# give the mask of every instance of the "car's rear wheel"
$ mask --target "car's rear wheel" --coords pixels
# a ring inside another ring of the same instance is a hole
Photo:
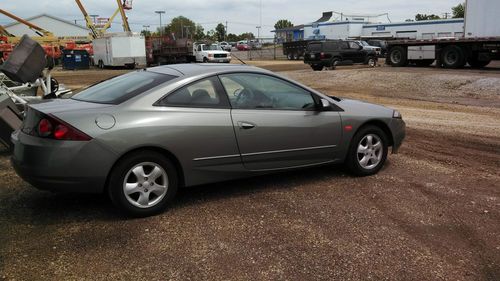
[[[388,150],[388,144],[387,137],[383,130],[375,126],[365,126],[360,129],[353,138],[347,157],[346,162],[348,168],[354,175],[361,176],[367,176],[375,174],[383,167],[387,158]]]
[[[367,61],[367,65],[370,67],[375,67],[377,64],[377,62],[375,58],[373,57],[369,57]]]
[[[164,210],[173,199],[177,191],[178,185],[178,179],[177,172],[174,165],[168,159],[153,151],[139,151],[131,154],[120,160],[114,168],[110,176],[108,191],[110,197],[114,204],[120,209],[130,215],[138,217],[143,217],[156,214]]]

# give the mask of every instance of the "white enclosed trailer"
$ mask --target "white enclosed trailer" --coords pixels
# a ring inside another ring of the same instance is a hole
[[[112,33],[93,40],[94,64],[98,65],[101,68],[109,66],[113,67],[124,66],[131,68],[133,68],[139,65],[146,65],[146,56],[145,41],[143,37],[129,33]]]
[[[451,37],[430,39],[412,40],[400,40],[388,42],[387,63],[393,66],[405,66],[409,64],[415,64],[418,66],[428,66],[435,62],[437,66],[448,68],[460,68],[468,64],[472,67],[477,68],[483,67],[487,65],[493,60],[500,60],[500,18],[498,14],[500,11],[500,0],[466,0],[466,6],[464,28],[463,36],[456,38]]]

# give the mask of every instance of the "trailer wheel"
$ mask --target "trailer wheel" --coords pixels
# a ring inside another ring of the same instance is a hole
[[[479,61],[477,57],[473,56],[472,56],[468,58],[468,64],[473,68],[482,68],[488,65],[491,61],[492,60],[480,61]]]
[[[450,46],[445,47],[441,53],[441,61],[443,65],[444,68],[448,68],[453,69],[460,68],[464,66],[466,62],[466,58],[464,53],[462,49],[459,47],[454,45],[450,45]]]
[[[396,46],[391,49],[389,54],[389,58],[391,65],[395,67],[399,67],[406,66],[408,62],[407,57],[407,52],[406,48],[400,46]]]
[[[300,59],[300,55],[298,53],[294,53],[293,55],[293,59],[295,60],[299,60]]]
[[[287,55],[287,59],[289,60],[293,60],[294,56],[292,53],[288,53]]]

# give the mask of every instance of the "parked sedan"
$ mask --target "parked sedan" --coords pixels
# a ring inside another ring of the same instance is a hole
[[[375,174],[384,166],[390,146],[396,153],[405,136],[405,125],[398,111],[381,106],[353,100],[330,97],[298,83],[265,70],[250,66],[230,65],[183,64],[150,68],[125,74],[94,85],[68,99],[49,100],[29,106],[21,129],[13,133],[12,140],[15,145],[12,161],[14,168],[23,179],[40,189],[71,192],[107,193],[116,206],[133,216],[146,216],[158,213],[169,205],[179,188],[259,175],[286,170],[335,163],[344,163],[354,175],[367,176]]]

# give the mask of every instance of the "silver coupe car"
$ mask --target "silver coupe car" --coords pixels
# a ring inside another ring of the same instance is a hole
[[[96,84],[67,99],[57,99],[31,105],[27,108],[22,128],[12,134],[12,140],[15,145],[12,163],[18,174],[36,188],[55,191],[98,193],[106,192],[117,207],[134,216],[147,216],[160,212],[169,205],[179,188],[216,182],[317,165],[344,162],[352,173],[359,176],[374,175],[384,166],[390,146],[396,153],[405,136],[405,124],[399,111],[359,101],[327,96],[312,89],[266,70],[243,65],[182,64],[156,67],[128,73]]]

